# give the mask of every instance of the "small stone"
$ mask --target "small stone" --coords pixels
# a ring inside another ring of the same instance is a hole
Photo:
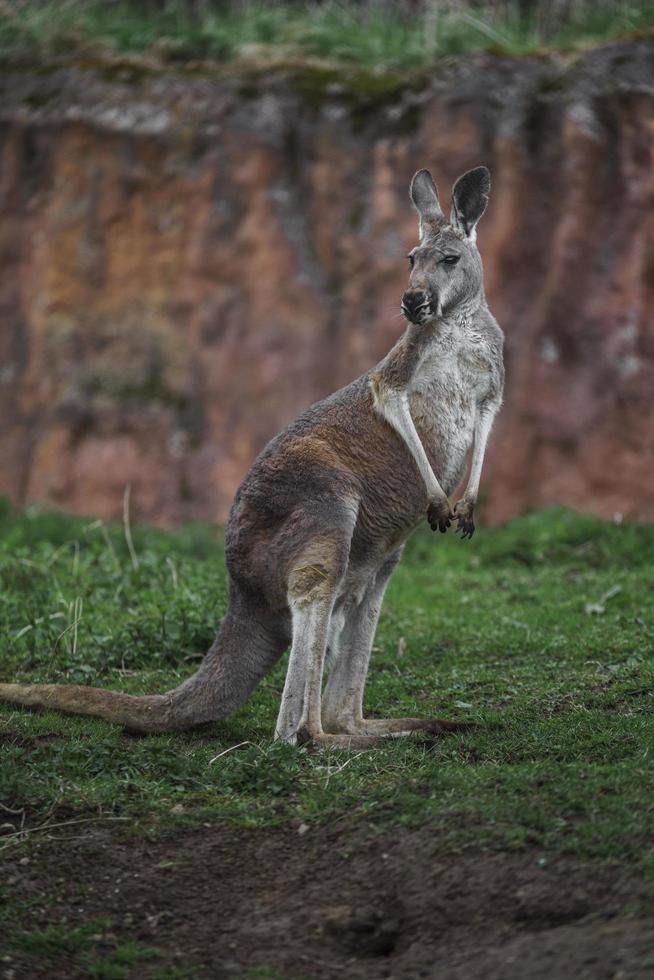
[[[19,864],[23,866],[25,866],[29,864],[30,863],[30,859],[28,857],[24,857],[19,860]]]
[[[302,836],[303,835],[307,833],[310,829],[309,825],[308,824],[303,822],[299,826],[297,830],[297,833]]]

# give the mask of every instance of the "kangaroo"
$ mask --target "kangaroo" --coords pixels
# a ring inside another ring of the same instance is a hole
[[[426,517],[432,529],[444,532],[455,522],[464,539],[474,532],[474,510],[487,441],[503,393],[503,333],[488,308],[484,294],[482,261],[476,245],[476,227],[485,210],[490,190],[490,171],[480,166],[462,175],[454,185],[449,222],[443,213],[434,181],[427,169],[416,172],[409,193],[419,216],[420,243],[409,253],[409,283],[400,305],[407,329],[381,362],[350,384],[309,408],[263,449],[236,493],[226,531],[226,562],[229,575],[228,607],[213,644],[195,674],[166,694],[138,696],[81,686],[0,684],[0,698],[13,703],[99,717],[143,733],[167,732],[225,718],[243,703],[290,645],[290,656],[275,735],[288,743],[364,747],[378,745],[386,737],[420,731],[436,734],[457,728],[457,722],[418,718],[374,719],[363,716],[363,692],[383,594],[408,538]],[[461,498],[452,509],[448,497],[462,480],[471,445],[473,449],[468,484]],[[323,691],[324,667],[331,668]]]

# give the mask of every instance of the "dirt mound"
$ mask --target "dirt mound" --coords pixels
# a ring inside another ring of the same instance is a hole
[[[429,828],[376,837],[360,828],[353,830],[298,828],[275,831],[243,831],[221,826],[188,832],[157,843],[119,841],[104,833],[39,846],[24,865],[19,854],[2,864],[2,877],[18,899],[35,899],[22,927],[33,929],[64,923],[72,928],[102,916],[112,920],[114,934],[160,948],[163,956],[155,963],[138,963],[138,977],[155,976],[165,966],[191,968],[195,977],[232,978],[254,968],[267,968],[286,978],[372,978],[462,980],[523,980],[527,978],[654,978],[654,921],[642,915],[647,903],[641,882],[617,867],[569,858],[544,859],[536,852],[514,854],[474,851],[444,856],[439,851],[439,831]],[[12,959],[0,962],[5,977],[73,977],[85,975],[65,956],[37,964],[12,952]],[[639,903],[641,911],[636,917],[626,914]]]

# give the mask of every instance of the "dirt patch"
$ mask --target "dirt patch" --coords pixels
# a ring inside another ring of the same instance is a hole
[[[654,978],[654,921],[642,912],[649,907],[642,882],[621,868],[568,858],[543,860],[537,852],[513,854],[472,851],[443,857],[435,827],[376,837],[363,830],[298,828],[275,831],[246,831],[215,825],[154,843],[117,840],[108,831],[34,847],[26,864],[24,851],[0,864],[0,876],[17,900],[33,900],[20,925],[26,930],[61,924],[74,928],[100,917],[112,919],[114,935],[158,947],[163,955],[155,962],[138,962],[133,976],[153,977],[165,966],[192,968],[198,978],[231,978],[264,966],[283,978],[370,978],[462,980],[523,980],[527,978]],[[59,955],[49,961],[29,959],[10,949],[11,960],[0,959],[0,975],[12,980],[27,977],[84,977],[73,956]]]

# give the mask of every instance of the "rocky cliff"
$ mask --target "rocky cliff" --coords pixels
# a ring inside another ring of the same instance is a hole
[[[6,64],[0,77],[0,309],[0,490],[21,504],[36,500],[84,513],[116,518],[128,483],[137,517],[166,525],[187,517],[224,519],[234,490],[259,448],[302,408],[373,364],[403,330],[397,307],[406,279],[405,251],[415,243],[416,222],[406,188],[413,170],[428,165],[438,177],[443,198],[459,172],[483,161],[493,169],[492,202],[479,230],[490,304],[507,334],[508,392],[483,479],[486,520],[499,521],[526,509],[557,502],[608,515],[654,519],[654,46],[644,41],[618,44],[566,61],[553,57],[522,60],[483,55],[448,63],[427,77],[373,76],[315,65],[161,71],[135,64]]]

